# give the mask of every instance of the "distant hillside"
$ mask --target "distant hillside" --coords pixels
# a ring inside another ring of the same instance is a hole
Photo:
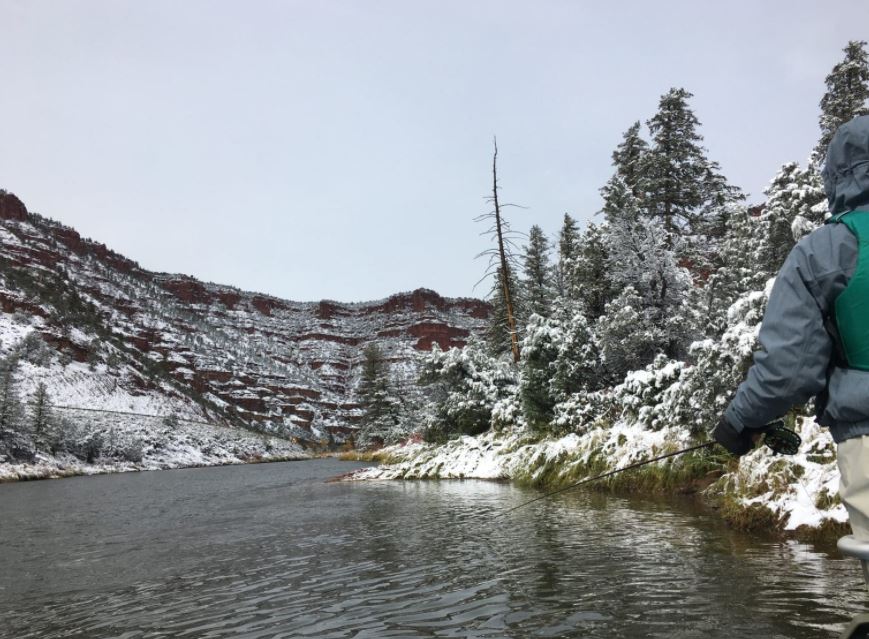
[[[356,397],[363,347],[376,342],[388,362],[391,379],[407,402],[416,397],[416,355],[436,342],[443,348],[463,345],[470,335],[482,331],[491,310],[487,303],[474,299],[447,299],[425,288],[373,302],[348,304],[330,301],[299,303],[200,281],[188,276],[150,272],[98,242],[82,238],[74,229],[31,212],[13,195],[0,190],[0,351],[5,355],[15,350],[24,354],[19,375],[23,395],[32,394],[38,382],[46,382],[55,404],[156,414],[174,413],[183,417],[254,426],[280,435],[317,439],[331,435],[339,440],[351,431],[361,412]]]

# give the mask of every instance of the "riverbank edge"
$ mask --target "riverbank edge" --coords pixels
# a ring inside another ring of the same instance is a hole
[[[116,474],[134,472],[145,472],[241,465],[245,465],[299,461],[307,461],[315,458],[315,455],[276,455],[274,456],[258,456],[247,459],[219,460],[212,462],[186,462],[142,463],[90,464],[83,463],[66,465],[62,464],[18,464],[0,463],[0,484],[70,478],[75,477]]]
[[[714,489],[715,485],[730,472],[735,472],[735,463],[719,466],[710,465],[704,473],[704,460],[683,459],[684,463],[677,463],[659,466],[655,465],[631,471],[577,488],[610,494],[619,497],[649,497],[667,494],[685,496],[692,499],[707,513],[722,519],[729,527],[741,532],[759,534],[779,540],[791,539],[826,547],[835,547],[837,539],[852,532],[848,523],[825,517],[818,526],[800,525],[793,529],[786,529],[787,518],[763,504],[746,504],[731,493]],[[544,491],[559,490],[573,482],[561,481],[547,482],[537,485],[519,481],[520,484],[532,485]],[[592,478],[597,472],[587,475]]]
[[[578,488],[617,495],[646,496],[676,494],[693,497],[710,515],[721,518],[728,526],[741,531],[784,540],[789,539],[835,548],[835,540],[851,531],[837,493],[830,488],[838,482],[834,456],[819,456],[817,452],[829,450],[828,434],[819,430],[807,420],[799,427],[805,443],[803,453],[793,458],[775,457],[767,450],[759,450],[738,461],[719,450],[703,450],[627,472]],[[544,441],[531,437],[488,433],[474,438],[467,437],[439,446],[420,444],[395,446],[375,451],[346,453],[340,457],[348,461],[376,462],[382,465],[374,469],[365,469],[349,474],[347,480],[410,479],[482,479],[508,481],[546,491],[556,490],[654,455],[673,451],[685,446],[686,441],[667,433],[645,452],[625,449],[622,434],[589,434]],[[811,524],[789,525],[791,512],[801,508],[814,510]],[[811,497],[801,477],[806,477],[815,495]]]

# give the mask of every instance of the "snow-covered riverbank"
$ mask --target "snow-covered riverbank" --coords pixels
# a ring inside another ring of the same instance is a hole
[[[461,437],[441,446],[416,443],[384,449],[383,454],[389,463],[356,472],[350,480],[430,479],[453,479],[468,478],[513,480],[552,488],[692,445],[687,429],[672,427],[651,431],[619,420],[610,428],[593,429],[581,435],[574,434],[535,441],[526,435],[490,432],[476,437]],[[784,530],[795,530],[801,527],[820,528],[825,522],[847,522],[847,515],[837,496],[839,476],[835,460],[835,448],[829,433],[819,428],[809,419],[802,419],[798,427],[803,443],[798,454],[791,457],[776,456],[764,447],[725,467],[725,472],[701,492],[715,503],[743,509],[765,507]],[[658,463],[659,476],[680,476],[686,479],[708,472],[710,465],[690,456]]]
[[[0,460],[0,482],[122,472],[306,459],[310,457],[303,448],[294,442],[238,429],[181,422],[170,426],[158,419],[124,418],[124,423],[115,428],[107,427],[100,431],[101,452],[90,463],[67,452],[56,455],[38,453],[35,459],[26,463]]]

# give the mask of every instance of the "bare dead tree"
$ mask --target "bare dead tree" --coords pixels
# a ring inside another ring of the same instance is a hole
[[[511,249],[516,248],[512,238],[514,234],[502,214],[502,209],[508,207],[517,205],[500,203],[498,194],[499,188],[497,174],[497,162],[498,150],[496,137],[493,141],[494,148],[492,166],[492,174],[493,178],[492,195],[486,199],[492,204],[493,208],[490,212],[476,217],[475,221],[491,220],[493,225],[481,234],[492,236],[496,241],[496,247],[482,252],[478,256],[488,256],[490,260],[488,268],[481,281],[493,274],[498,274],[505,308],[505,318],[510,338],[511,350],[514,363],[518,363],[520,355],[517,325],[513,293],[510,286],[511,279],[509,275],[511,266],[515,267]]]

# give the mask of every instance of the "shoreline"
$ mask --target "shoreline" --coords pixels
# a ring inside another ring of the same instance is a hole
[[[838,472],[831,437],[808,418],[795,424],[804,441],[799,453],[791,457],[776,456],[767,449],[758,449],[738,461],[719,451],[701,451],[636,469],[576,488],[618,495],[684,495],[696,500],[712,516],[717,517],[736,530],[826,545],[850,531],[846,513],[838,497]],[[647,431],[622,423],[609,428],[551,438],[534,438],[525,433],[487,433],[474,437],[461,437],[441,445],[414,443],[389,447],[376,451],[345,454],[342,459],[379,462],[380,466],[353,472],[345,481],[452,479],[477,479],[507,481],[548,492],[691,444],[688,431],[677,428]]]
[[[66,478],[139,472],[163,471],[226,466],[264,464],[297,461],[306,461],[318,458],[314,455],[275,455],[275,456],[245,459],[186,462],[129,463],[101,464],[72,463],[68,466],[63,464],[18,464],[0,463],[0,484],[61,479]]]
[[[517,484],[549,492],[637,461],[629,455],[600,454],[605,445],[599,433],[540,440],[508,434],[489,433],[476,437],[465,437],[440,445],[414,443],[370,451],[296,453],[208,459],[185,459],[87,464],[75,458],[51,458],[35,464],[0,463],[0,484],[109,474],[302,461],[326,458],[379,464],[335,476],[327,481],[408,481],[473,479]],[[815,520],[790,522],[795,507],[792,497],[809,494],[805,485],[793,485],[803,474],[796,465],[757,450],[743,461],[729,460],[722,464],[720,455],[695,454],[636,469],[575,488],[618,496],[678,496],[693,500],[710,516],[718,517],[735,530],[833,547],[837,538],[851,531],[837,495],[825,497],[824,510],[817,499],[814,504]],[[592,440],[597,450],[590,454],[585,445]],[[768,483],[780,484],[770,491],[764,491]],[[796,495],[786,496],[790,488]]]

